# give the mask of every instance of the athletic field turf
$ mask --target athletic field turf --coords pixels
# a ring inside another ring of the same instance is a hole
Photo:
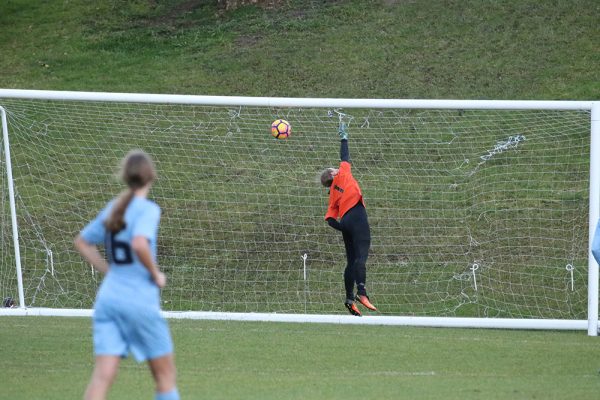
[[[597,338],[588,337],[585,332],[489,330],[338,325],[171,320],[171,326],[175,342],[180,391],[183,399],[486,399],[593,399],[600,393],[600,348]],[[1,317],[0,322],[0,399],[81,399],[93,366],[90,318],[30,317]],[[153,395],[152,379],[146,366],[127,359],[123,363],[109,399],[150,399]]]

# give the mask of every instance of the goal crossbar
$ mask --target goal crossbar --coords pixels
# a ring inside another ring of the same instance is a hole
[[[472,109],[521,110],[592,110],[595,101],[553,101],[531,100],[457,100],[449,99],[445,100],[409,99],[355,99],[333,98],[297,98],[275,97],[221,96],[127,93],[97,92],[57,91],[11,89],[0,89],[0,98],[36,99],[44,100],[81,101],[108,101],[138,103],[169,104],[212,105],[273,107],[318,107],[341,108],[386,108],[409,109]]]

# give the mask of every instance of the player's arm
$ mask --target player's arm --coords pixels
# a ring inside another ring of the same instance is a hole
[[[330,199],[330,204],[328,208],[328,210],[325,216],[325,219],[329,226],[337,230],[342,230],[341,225],[337,219],[337,214],[338,216],[339,210],[337,204]]]
[[[340,160],[343,161],[350,162],[350,158],[348,144],[348,136],[347,127],[345,123],[341,122],[338,131],[341,140],[340,151]]]
[[[132,240],[131,247],[144,267],[148,269],[154,282],[161,288],[165,286],[166,282],[166,276],[159,269],[159,268],[154,261],[153,258],[149,242],[149,239],[141,235],[137,235]]]
[[[341,225],[335,218],[331,217],[326,220],[330,227],[340,231],[342,230]]]
[[[74,240],[74,246],[84,259],[97,270],[102,273],[106,274],[110,268],[108,263],[99,251],[98,246],[99,245],[104,242],[105,232],[103,221],[110,206],[107,206],[91,221],[82,229]]]
[[[96,245],[88,242],[79,234],[75,239],[74,243],[75,247],[86,261],[90,264],[97,270],[105,274],[109,271],[109,265],[99,251]]]
[[[154,240],[157,235],[161,212],[159,206],[152,206],[145,209],[143,215],[138,218],[132,228],[132,239],[131,246],[140,261],[149,272],[153,280],[160,289],[166,285],[166,278],[165,274],[161,272],[155,260],[150,244],[150,240]]]
[[[338,202],[332,197],[333,193],[330,196],[328,209],[325,218],[326,222],[334,229],[341,230],[341,224],[337,221],[337,217],[339,214],[339,209]]]

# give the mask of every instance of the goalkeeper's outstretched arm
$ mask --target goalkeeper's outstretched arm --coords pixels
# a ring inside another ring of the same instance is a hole
[[[340,158],[341,162],[350,162],[350,158],[348,144],[348,136],[347,127],[345,123],[341,122],[338,129],[338,133],[340,137],[341,142],[340,147]],[[329,226],[339,231],[342,230],[340,222],[335,218],[331,217],[326,219]],[[336,175],[339,170],[336,170],[335,173]]]
[[[343,161],[350,162],[350,158],[348,144],[348,135],[346,123],[341,122],[338,131],[341,140],[340,151],[340,160]]]

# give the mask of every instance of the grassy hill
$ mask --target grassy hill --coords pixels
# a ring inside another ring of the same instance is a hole
[[[81,1],[52,1],[4,0],[0,11],[0,87],[8,88],[264,96],[389,98],[600,99],[600,81],[596,73],[600,58],[598,48],[600,7],[595,0],[519,1],[400,1],[388,0],[288,1],[279,9],[244,7],[234,12],[218,12],[215,1],[189,0]]]

